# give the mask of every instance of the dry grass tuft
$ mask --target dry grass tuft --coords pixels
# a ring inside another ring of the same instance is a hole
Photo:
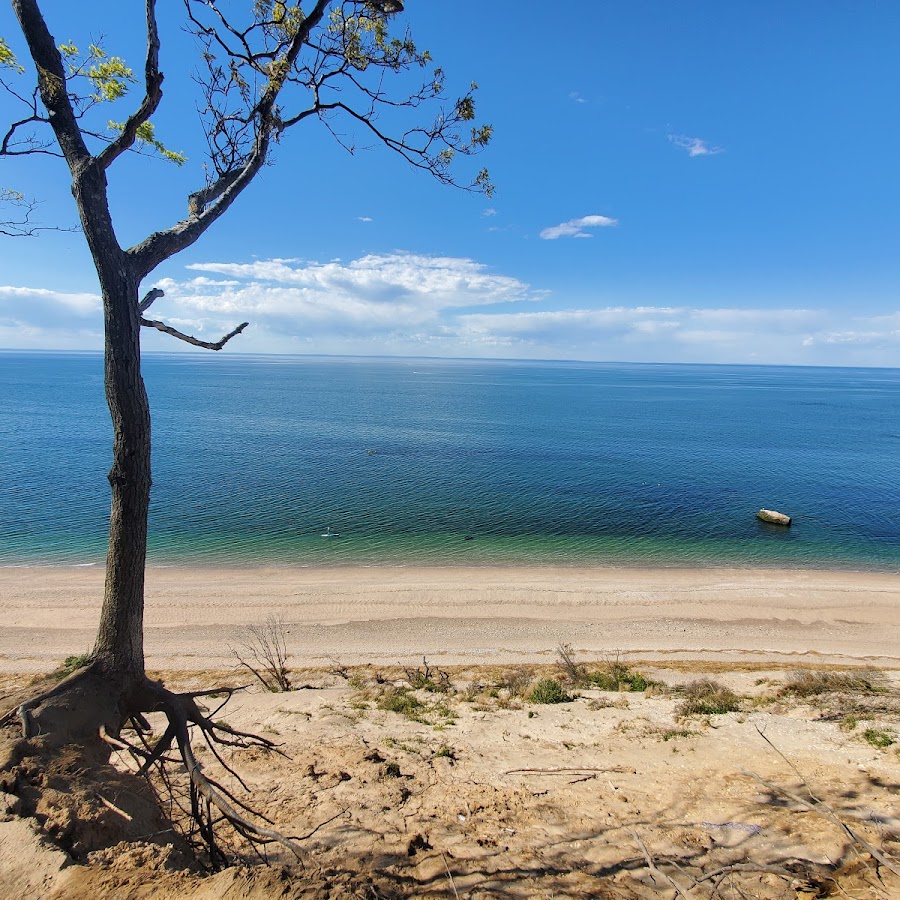
[[[681,688],[680,692],[684,695],[685,699],[676,710],[676,715],[682,717],[696,714],[705,715],[714,715],[737,711],[740,707],[740,697],[721,683],[709,678],[702,678],[693,681]]]
[[[888,689],[887,680],[883,672],[872,669],[865,670],[831,671],[820,671],[798,670],[790,673],[785,684],[779,690],[779,695],[790,695],[798,697],[809,697],[829,693],[866,694],[886,693]]]
[[[509,692],[510,697],[524,697],[534,677],[531,669],[523,666],[519,666],[504,670],[494,683],[494,687],[498,690],[505,690]]]

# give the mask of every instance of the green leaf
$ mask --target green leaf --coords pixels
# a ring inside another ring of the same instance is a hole
[[[155,126],[149,121],[138,126],[135,133],[139,145],[150,146],[166,159],[180,166],[187,162],[187,156],[182,153],[170,150],[160,141],[155,137]],[[121,132],[125,129],[124,123],[109,121],[107,127],[111,130]]]
[[[90,45],[91,56],[99,61],[88,69],[87,75],[96,89],[96,93],[92,95],[95,100],[102,102],[109,102],[119,99],[129,91],[129,83],[136,80],[132,71],[120,57],[111,57],[107,60],[104,50],[94,45]]]
[[[14,54],[4,39],[0,36],[0,68],[7,68],[19,73],[24,72],[24,67],[19,64]]]

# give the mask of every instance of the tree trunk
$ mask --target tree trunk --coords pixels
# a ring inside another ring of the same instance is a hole
[[[137,280],[121,250],[108,247],[106,254],[115,264],[101,274],[105,327],[105,390],[114,430],[113,463],[108,476],[112,491],[109,540],[104,598],[98,635],[93,652],[97,664],[109,674],[142,676],[144,672],[143,635],[144,578],[151,479],[151,431],[149,406],[140,366],[140,329]]]
[[[138,267],[118,243],[109,210],[106,173],[97,160],[88,154],[82,143],[65,155],[72,171],[72,190],[83,229],[97,272],[103,301],[105,336],[105,389],[114,431],[112,466],[108,476],[112,492],[105,588],[99,630],[93,652],[96,670],[124,687],[144,674],[143,635],[144,578],[151,479],[151,434],[149,405],[141,373],[139,286]],[[39,36],[51,47],[54,63],[59,56],[41,18]],[[41,91],[49,110],[57,97],[51,86]],[[19,3],[38,16],[31,4]],[[62,112],[71,115],[71,109],[64,103]],[[54,118],[54,127],[68,134]]]

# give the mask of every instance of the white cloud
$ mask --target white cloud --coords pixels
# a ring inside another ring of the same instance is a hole
[[[583,96],[577,91],[571,91],[569,94],[569,98],[575,102],[581,104],[583,104],[587,102]]]
[[[195,335],[214,340],[245,320],[252,324],[229,348],[229,352],[375,354],[677,362],[855,365],[900,365],[900,312],[866,316],[843,311],[809,308],[677,304],[616,304],[605,300],[557,308],[565,299],[537,291],[523,281],[493,272],[473,259],[394,253],[325,263],[288,259],[196,263],[183,278],[165,278],[155,283],[166,293],[153,307],[153,316]],[[0,286],[0,347],[59,349],[100,349],[103,343],[100,298],[90,293],[68,293],[28,287]],[[142,337],[147,349],[174,351],[191,348],[147,328]]]
[[[492,217],[497,215],[497,210],[493,207],[487,207],[481,212],[482,217]]]
[[[0,347],[22,349],[98,349],[102,347],[102,310],[100,296],[89,293],[67,293],[38,288],[11,286],[0,286]]]
[[[471,259],[417,255],[399,252],[385,255],[371,255],[350,261],[290,263],[280,260],[262,260],[246,263],[196,263],[187,267],[194,271],[223,276],[229,280],[216,283],[206,275],[182,281],[170,278],[159,282],[167,297],[160,304],[159,316],[164,319],[167,307],[196,322],[204,334],[225,333],[241,321],[250,320],[254,328],[242,339],[241,350],[255,350],[392,353],[427,341],[443,341],[447,322],[461,309],[536,300],[540,295],[518,279],[496,274]]]
[[[366,216],[360,216],[356,217],[358,221],[365,223],[369,223],[373,221],[372,217]]]
[[[460,337],[475,346],[491,348],[512,357],[597,359],[668,362],[689,361],[722,362],[804,362],[804,339],[828,324],[828,316],[821,311],[800,309],[704,308],[658,306],[605,306],[607,307],[507,313],[469,313],[458,317]]]
[[[580,218],[572,219],[555,226],[545,228],[540,233],[540,238],[547,240],[554,240],[561,237],[588,238],[592,236],[586,232],[584,228],[612,227],[618,224],[617,219],[601,215],[589,215]]]
[[[702,138],[691,137],[684,135],[668,134],[668,140],[680,148],[687,150],[689,156],[693,157],[715,155],[724,152],[724,148],[708,145]]]
[[[6,309],[27,303],[40,313],[42,317],[65,316],[86,317],[94,315],[101,307],[100,295],[86,293],[69,293],[53,291],[45,289],[9,286],[0,286],[0,314]]]
[[[531,295],[527,285],[515,278],[489,273],[486,266],[469,259],[395,253],[386,255],[369,255],[345,264],[337,262],[290,265],[278,260],[260,261],[249,263],[197,263],[186,267],[192,270],[221,274],[246,282],[239,291],[217,294],[219,303],[231,305],[233,301],[223,299],[240,293],[258,298],[266,294],[276,296],[287,291],[309,301],[319,300],[329,304],[349,302],[363,304],[413,305],[419,309],[437,309],[490,304],[524,299]]]
[[[842,345],[851,348],[879,351],[895,351],[900,348],[900,311],[885,315],[852,318],[846,323],[855,327],[850,328],[823,330],[807,338],[805,345],[809,347],[836,347]],[[891,365],[898,365],[895,360]]]

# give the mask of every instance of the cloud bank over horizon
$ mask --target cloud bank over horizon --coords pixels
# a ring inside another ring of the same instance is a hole
[[[561,306],[562,299],[470,259],[396,252],[325,263],[281,258],[243,262],[200,262],[188,265],[185,278],[163,278],[156,283],[166,294],[152,308],[152,316],[204,339],[213,341],[246,319],[252,326],[229,346],[228,352],[521,358],[611,361],[900,366],[900,312],[863,316],[813,308],[779,308],[610,303],[608,299]],[[0,286],[0,347],[17,349],[102,349],[102,320],[99,296],[86,293],[67,293],[22,286]],[[181,351],[193,348],[147,329],[142,337],[147,350]]]

